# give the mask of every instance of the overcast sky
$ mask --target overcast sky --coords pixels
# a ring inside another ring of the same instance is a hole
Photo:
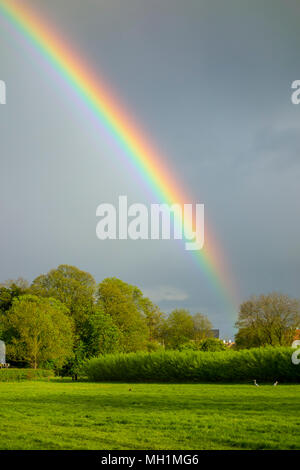
[[[300,41],[300,0],[140,0],[22,0],[46,18],[65,39],[110,85],[176,175],[195,202],[204,203],[206,216],[211,220],[236,284],[240,302],[253,294],[267,293],[276,290],[299,298],[300,251],[299,186],[300,172],[300,106],[291,104],[291,83],[300,77],[299,47]],[[0,280],[22,276],[30,280],[62,263],[72,264],[92,273],[98,282],[109,276],[115,276],[138,286],[167,312],[176,307],[207,314],[223,336],[233,336],[234,317],[220,292],[177,241],[101,241],[96,238],[96,207],[102,202],[117,203],[118,195],[127,194],[129,203],[140,202],[148,206],[156,200],[124,162],[121,154],[108,144],[102,131],[93,125],[87,114],[53,71],[0,17],[0,77],[7,85],[7,105],[0,105],[0,209],[1,213]]]

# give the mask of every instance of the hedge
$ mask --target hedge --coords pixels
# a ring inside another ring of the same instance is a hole
[[[0,382],[7,382],[27,380],[37,380],[41,379],[50,378],[54,376],[54,370],[36,369],[26,369],[2,368],[0,371]]]
[[[279,348],[267,347],[247,350],[214,352],[182,351],[169,351],[148,353],[142,352],[123,354],[111,354],[91,359],[87,362],[83,371],[90,381],[165,382],[200,382],[205,383],[247,382],[255,380],[263,382],[290,382],[295,383],[300,382],[300,365],[293,365],[291,358],[292,354],[295,350],[291,348]]]

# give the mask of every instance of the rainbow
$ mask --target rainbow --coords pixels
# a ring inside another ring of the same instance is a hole
[[[183,204],[191,199],[187,194],[166,165],[165,160],[148,140],[116,97],[98,75],[94,74],[90,66],[83,61],[73,49],[66,45],[55,29],[44,21],[36,12],[29,9],[26,5],[10,0],[0,0],[0,11],[5,20],[33,46],[75,93],[77,97],[89,110],[118,146],[122,153],[139,174],[158,201],[170,204],[176,203]],[[227,266],[223,252],[218,246],[206,221],[205,232],[205,247],[200,251],[191,252],[197,263],[203,270],[216,290],[220,293],[226,302],[226,308],[230,308],[230,313],[235,315],[237,305],[236,284]],[[189,224],[193,227],[192,219]]]

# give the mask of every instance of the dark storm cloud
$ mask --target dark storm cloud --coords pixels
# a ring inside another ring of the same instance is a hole
[[[240,301],[250,294],[278,290],[297,296],[300,264],[299,240],[300,224],[298,217],[299,186],[300,108],[291,104],[291,82],[300,78],[299,61],[299,0],[278,1],[216,0],[112,0],[108,1],[51,0],[26,0],[60,30],[68,42],[107,80],[160,151],[194,201],[204,203],[207,216],[212,222],[239,287]],[[189,307],[193,312],[204,311],[224,334],[231,335],[234,319],[222,297],[180,244],[173,242],[98,241],[95,235],[95,209],[100,202],[116,203],[119,194],[127,194],[131,202],[151,203],[146,187],[117,155],[56,77],[11,35],[5,27],[0,28],[0,78],[6,81],[8,89],[8,104],[0,107],[1,147],[0,199],[1,203],[1,279],[22,275],[30,279],[60,263],[70,263],[92,272],[99,281],[104,277],[115,275],[144,288],[167,311],[176,306]]]

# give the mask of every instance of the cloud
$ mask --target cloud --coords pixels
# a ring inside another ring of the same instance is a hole
[[[281,125],[281,127],[277,125],[269,128],[262,128],[256,137],[252,154],[252,159],[248,161],[248,168],[251,164],[255,173],[261,174],[261,171],[277,173],[282,177],[282,172],[292,171],[292,172],[299,168],[299,153],[300,149],[299,132],[299,125],[294,125],[289,127]]]
[[[160,286],[156,287],[147,289],[143,289],[144,294],[148,297],[154,302],[169,301],[182,301],[187,299],[188,297],[187,293],[181,289],[171,286]]]

